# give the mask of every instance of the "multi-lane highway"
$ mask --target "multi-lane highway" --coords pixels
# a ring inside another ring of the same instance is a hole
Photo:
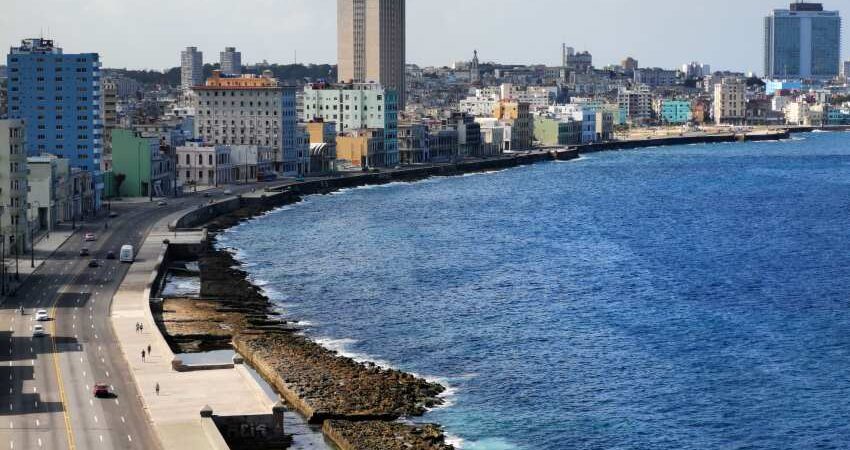
[[[112,209],[119,216],[108,220],[109,228],[104,228],[105,218],[79,225],[77,232],[30,276],[15,297],[6,299],[0,310],[0,449],[155,449],[159,447],[123,355],[116,341],[109,318],[111,301],[130,265],[106,259],[106,254],[111,251],[117,256],[122,245],[131,244],[137,248],[155,223],[169,214],[207,200],[196,196],[171,201],[168,206],[158,206],[154,203],[114,204]],[[111,398],[95,398],[92,391],[95,383],[107,383],[115,395]],[[35,312],[40,309],[48,310],[51,321],[35,322]],[[32,331],[35,324],[42,324],[48,335],[33,338]],[[97,240],[84,242],[85,233],[95,233]],[[80,257],[81,248],[87,248],[92,256]],[[88,267],[92,258],[100,262],[100,267]],[[17,309],[23,305],[23,315]]]

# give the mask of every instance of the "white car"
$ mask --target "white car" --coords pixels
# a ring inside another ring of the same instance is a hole
[[[46,335],[44,328],[42,325],[35,325],[34,324],[32,333],[33,337],[42,337]]]
[[[49,320],[49,316],[47,311],[43,309],[41,309],[36,312],[35,316],[35,320],[38,321],[47,321]]]
[[[86,233],[84,237],[84,240],[88,242],[95,241],[96,239],[96,238],[95,234],[91,233]]]

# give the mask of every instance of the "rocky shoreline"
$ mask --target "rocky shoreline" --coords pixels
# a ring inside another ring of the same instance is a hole
[[[412,425],[399,422],[399,418],[424,415],[428,408],[442,404],[443,386],[397,370],[382,368],[370,363],[360,363],[321,346],[301,334],[298,323],[280,320],[267,296],[248,280],[248,275],[230,251],[214,248],[215,233],[266,212],[266,208],[251,206],[215,218],[206,225],[211,237],[199,257],[201,288],[199,298],[166,298],[160,308],[153,308],[158,324],[175,352],[187,353],[235,348],[286,401],[312,423],[322,424],[326,436],[342,449],[400,449],[447,450],[454,447],[445,443],[445,437],[439,425]]]

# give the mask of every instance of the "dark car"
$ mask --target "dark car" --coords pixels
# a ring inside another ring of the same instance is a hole
[[[110,218],[114,218],[118,217],[118,214],[115,212],[110,212],[108,216]]]
[[[108,253],[107,251],[106,258],[108,260],[115,260],[116,258],[116,256],[114,252],[110,251]]]
[[[90,253],[88,249],[86,248],[82,248],[79,253],[79,256],[84,257],[86,257],[90,255]]]
[[[89,262],[88,267],[92,268],[96,268],[100,267],[100,263],[98,260],[94,259]]]
[[[96,383],[93,387],[93,393],[94,397],[99,398],[107,398],[111,397],[110,389],[108,385],[103,383]]]

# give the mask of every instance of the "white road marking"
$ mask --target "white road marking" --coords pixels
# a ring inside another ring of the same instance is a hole
[[[40,420],[38,419],[36,419],[36,427],[39,427],[40,425]]]
[[[121,416],[121,419],[122,423],[126,423],[124,416]]]
[[[90,399],[90,405],[94,406],[93,405],[93,401],[94,400]]]
[[[96,415],[94,416],[93,417],[95,422],[98,423],[98,419]]]
[[[130,435],[127,435],[128,439],[128,441],[132,442],[132,439]]]
[[[42,442],[41,438],[38,438],[38,444],[40,448],[42,446]]]

